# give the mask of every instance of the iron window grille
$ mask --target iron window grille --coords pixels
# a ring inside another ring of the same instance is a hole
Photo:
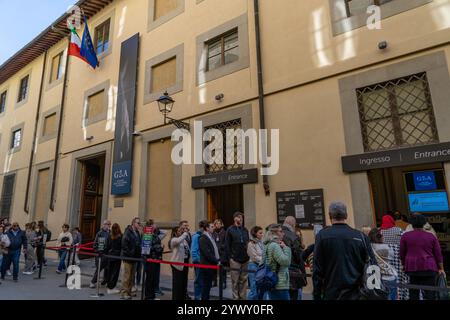
[[[228,137],[226,133],[227,129],[241,129],[241,119],[236,119],[229,121],[223,122],[209,127],[205,127],[205,131],[209,129],[215,129],[219,130],[222,134],[223,140],[222,145],[218,145],[221,141],[215,141],[214,137],[211,142],[205,142],[205,146],[210,146],[208,145],[214,144],[215,150],[222,153],[223,159],[223,164],[217,163],[215,162],[209,165],[207,163],[205,166],[205,171],[207,174],[220,172],[224,172],[238,170],[242,170],[243,168],[242,159],[239,158],[242,156],[238,150],[242,147],[242,138],[239,134],[235,137],[233,147],[231,148],[227,148],[226,138]],[[234,163],[227,163],[227,155],[234,156]],[[216,158],[214,152],[212,156],[214,160]]]
[[[1,210],[0,216],[5,217],[9,217],[12,203],[13,197],[15,178],[15,174],[11,174],[4,177],[3,184],[2,193],[0,203],[0,212]]]
[[[21,79],[20,84],[18,98],[18,102],[24,101],[27,95],[28,85],[29,80],[29,76],[27,74],[27,76]]]
[[[389,149],[397,147],[420,145],[434,143],[439,141],[432,104],[430,91],[426,73],[417,74],[357,89],[357,95],[364,147],[366,152]]]
[[[209,71],[239,60],[239,47],[238,30],[234,29],[206,43],[208,52],[207,59],[207,70]]]

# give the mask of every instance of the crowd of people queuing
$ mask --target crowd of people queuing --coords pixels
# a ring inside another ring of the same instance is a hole
[[[152,230],[150,249],[144,253],[146,258],[162,261],[164,252],[171,256],[165,260],[172,262],[172,300],[192,300],[188,293],[189,269],[185,264],[224,266],[218,269],[195,267],[194,300],[209,300],[211,288],[218,285],[218,278],[223,280],[222,286],[226,288],[227,271],[230,275],[234,300],[302,300],[304,287],[308,286],[307,267],[312,271],[313,296],[314,300],[337,300],[360,299],[360,291],[366,266],[370,259],[376,261],[381,271],[381,280],[388,290],[388,300],[424,299],[437,299],[435,291],[400,288],[398,283],[435,286],[438,275],[445,275],[441,250],[433,229],[422,214],[414,214],[408,219],[397,212],[389,212],[383,216],[381,227],[365,227],[358,231],[347,224],[347,206],[340,202],[332,202],[329,208],[330,226],[315,229],[315,242],[307,247],[304,245],[302,232],[294,217],[288,216],[282,224],[272,224],[266,227],[255,226],[249,231],[244,225],[244,213],[236,212],[233,217],[234,223],[226,229],[221,220],[211,221],[200,221],[197,232],[191,233],[188,221],[181,221],[170,233],[167,253],[162,242],[169,233],[158,228],[153,220],[147,220],[144,225],[139,218],[134,218],[123,234],[119,225],[106,220],[96,235],[93,245],[94,252],[100,254],[95,259],[95,271],[89,287],[95,288],[97,284],[97,275],[103,273],[101,284],[107,287],[107,294],[120,294],[122,299],[130,299],[137,295],[137,288],[145,272],[144,294],[145,300],[154,300],[163,293],[159,286],[161,263],[142,262],[142,243],[144,226]],[[51,239],[51,232],[45,227],[43,222],[27,224],[23,232],[17,223],[10,224],[4,220],[0,226],[0,259],[2,280],[9,273],[10,265],[13,264],[13,280],[18,281],[20,253],[25,254],[25,275],[32,274],[40,262],[46,263],[42,243]],[[69,225],[64,224],[57,240],[59,262],[56,272],[61,273],[66,270],[66,258],[71,246],[81,245],[82,241],[79,227],[69,231]],[[263,266],[271,270],[276,276],[276,282],[270,290],[261,291],[256,275]],[[117,286],[122,273],[121,288]],[[77,256],[75,262],[80,263]]]

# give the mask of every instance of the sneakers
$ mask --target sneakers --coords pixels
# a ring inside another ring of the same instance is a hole
[[[57,275],[58,274],[62,274],[62,271],[58,270],[56,270]]]
[[[96,284],[95,284],[91,282],[89,285],[89,288],[94,289],[92,288],[96,288]]]
[[[130,300],[133,298],[129,295],[125,294],[126,295],[122,295],[120,299],[125,300]]]
[[[134,293],[138,291],[137,287],[135,286],[133,286],[131,292]]]
[[[31,271],[24,271],[23,274],[26,275],[31,275],[35,272]]]
[[[161,296],[164,296],[164,292],[163,292],[160,290],[156,291],[155,293]]]
[[[12,275],[9,269],[8,271],[7,269],[6,274],[7,276],[11,276]]]
[[[120,290],[116,289],[107,289],[107,294],[110,295],[119,294],[120,292]]]

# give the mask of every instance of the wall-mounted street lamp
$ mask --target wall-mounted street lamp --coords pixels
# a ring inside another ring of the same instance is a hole
[[[175,102],[172,97],[170,97],[167,91],[157,100],[158,104],[159,110],[164,116],[164,124],[172,124],[176,126],[177,128],[182,129],[190,130],[190,124],[185,122],[168,117],[168,115],[172,110]]]

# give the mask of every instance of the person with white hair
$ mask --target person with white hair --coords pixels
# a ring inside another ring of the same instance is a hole
[[[110,228],[111,230],[111,223],[109,220],[105,220],[101,229],[97,234],[94,241],[93,247],[95,252],[99,254],[105,254],[109,248],[111,241]],[[108,262],[106,258],[102,258],[99,266],[99,257],[95,257],[95,263],[96,269],[90,284],[90,288],[95,288],[97,283],[98,267],[101,273],[104,269],[104,277],[101,285],[106,285],[108,277],[107,272],[109,271],[107,270]]]

